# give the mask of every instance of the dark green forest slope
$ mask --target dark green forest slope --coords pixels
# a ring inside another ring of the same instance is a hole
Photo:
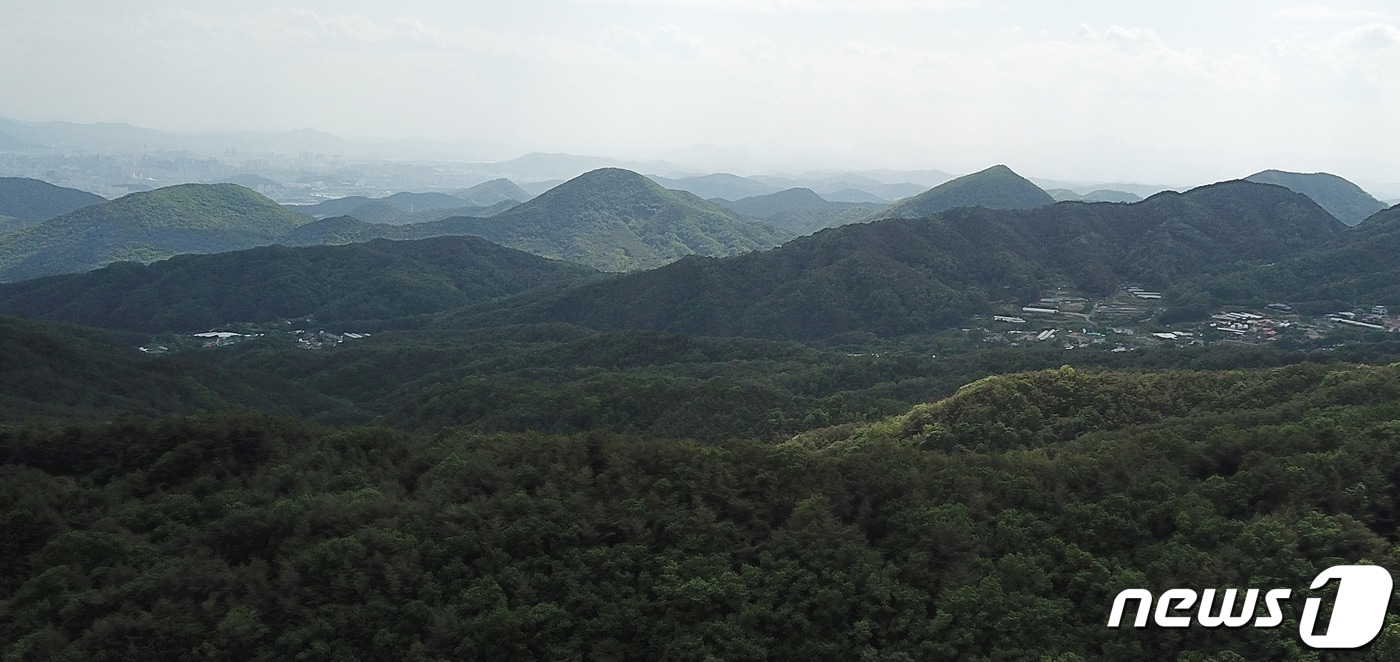
[[[1314,249],[1275,261],[1261,261],[1234,269],[1210,273],[1183,283],[1183,298],[1194,297],[1212,303],[1224,301],[1264,305],[1271,301],[1288,300],[1299,310],[1315,313],[1349,308],[1352,302],[1400,302],[1400,210],[1393,208],[1376,214],[1332,240],[1320,242]]]
[[[331,430],[254,415],[222,415],[64,427],[13,427],[0,431],[0,560],[10,569],[0,580],[0,639],[13,659],[571,659],[840,659],[939,660],[1310,659],[1297,634],[1310,578],[1331,565],[1363,562],[1395,567],[1400,435],[1394,389],[1396,368],[1303,366],[1261,373],[1078,377],[1067,370],[1009,378],[998,386],[1021,394],[1040,414],[1007,422],[1001,409],[979,409],[973,392],[926,425],[915,418],[915,439],[944,422],[1035,439],[994,451],[906,442],[908,433],[837,446],[666,443],[600,434],[570,437],[484,435],[452,431],[419,435],[374,428]],[[1138,586],[1157,593],[1177,586],[1291,588],[1282,628],[1105,628],[1116,592]],[[1232,402],[1231,412],[1156,401],[1152,417],[1089,405],[1093,398],[1164,391]],[[1400,626],[1393,619],[1374,644],[1347,659],[1387,660],[1400,654]],[[1103,416],[1089,434],[1060,423],[1088,412]]]
[[[147,356],[129,343],[97,330],[0,317],[0,426],[23,421],[56,421],[99,420],[122,414],[157,416],[208,411],[254,409],[270,413],[294,416],[323,416],[344,410],[346,402],[303,388],[270,372],[212,365],[186,356]]]
[[[1328,173],[1299,173],[1274,170],[1265,170],[1245,178],[1249,181],[1279,185],[1308,196],[1346,225],[1354,226],[1376,213],[1386,208],[1386,204],[1379,201],[1353,183],[1341,177]]]
[[[473,237],[440,237],[416,241],[396,242],[381,240],[361,244],[302,248],[266,247],[214,255],[184,255],[148,265],[121,263],[87,273],[0,284],[0,314],[151,333],[200,330],[233,322],[264,322],[310,316],[320,323],[360,323],[360,327],[446,310],[546,285],[555,285],[584,278],[597,272],[579,265],[542,258]]]

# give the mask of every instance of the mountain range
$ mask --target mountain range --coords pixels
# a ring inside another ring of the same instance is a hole
[[[661,268],[548,294],[529,294],[486,308],[469,308],[438,320],[445,327],[530,322],[566,322],[601,329],[653,329],[704,335],[730,335],[809,340],[862,331],[884,337],[946,329],[987,308],[993,300],[1033,300],[1043,288],[1059,285],[1099,294],[1111,294],[1122,282],[1210,284],[1258,264],[1296,258],[1330,245],[1341,251],[1364,234],[1352,232],[1308,198],[1278,186],[1236,181],[1197,188],[1183,194],[1163,193],[1137,204],[1061,203],[1017,211],[959,207],[931,217],[888,220],[838,227],[792,241],[775,250],[719,260],[689,257]]]
[[[395,226],[344,216],[312,221],[235,185],[189,185],[136,194],[80,210],[7,235],[0,242],[0,274],[9,280],[95,268],[114,261],[150,262],[178,253],[223,252],[270,244],[313,246],[467,235],[606,271],[646,271],[545,293],[523,293],[485,307],[477,302],[438,296],[439,306],[418,307],[415,314],[447,311],[452,301],[467,306],[437,323],[472,326],[502,322],[567,322],[603,329],[629,328],[811,340],[853,332],[895,335],[945,328],[999,300],[1023,300],[1053,284],[1095,293],[1110,293],[1123,281],[1173,285],[1165,304],[1193,310],[1223,301],[1290,300],[1316,306],[1390,295],[1387,255],[1400,249],[1400,234],[1389,210],[1349,230],[1310,197],[1274,185],[1245,181],[1226,182],[1128,204],[1068,202],[1041,204],[1050,196],[1002,165],[947,182],[881,213],[826,200],[811,190],[795,189],[727,204],[770,221],[768,225],[687,193],[667,190],[635,172],[609,168],[588,173],[490,218],[459,217]],[[78,285],[47,285],[56,311],[87,289],[118,298],[99,284],[112,273],[130,273],[130,265]],[[821,214],[856,225],[828,229],[763,252],[804,231],[790,214]],[[400,194],[380,201],[432,205],[461,200],[445,194]],[[384,273],[418,273],[413,265],[397,271],[384,259],[409,259],[407,254],[378,248]],[[227,263],[210,262],[210,272],[229,273]],[[257,253],[297,261],[299,254]],[[199,260],[177,263],[183,269],[199,269]],[[1028,209],[993,209],[1013,203]],[[37,311],[32,302],[14,310]]]
[[[316,213],[354,212],[366,218],[339,216],[318,220],[279,205],[250,190],[234,184],[188,184],[128,195],[0,235],[0,282],[89,270],[117,261],[151,262],[184,253],[219,253],[278,243],[294,246],[353,243],[377,238],[414,239],[450,235],[476,235],[538,254],[614,271],[654,267],[691,253],[720,256],[774,247],[796,233],[744,217],[687,193],[667,190],[632,171],[606,169],[579,176],[518,207],[509,199],[488,207],[459,207],[467,200],[443,193],[400,193],[381,199],[336,199],[307,210]],[[511,193],[512,189],[499,182],[477,192]],[[490,216],[506,209],[509,213],[489,220],[472,215]]]

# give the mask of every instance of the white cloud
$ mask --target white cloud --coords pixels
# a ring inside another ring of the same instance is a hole
[[[1372,19],[1387,18],[1386,14],[1379,12],[1367,10],[1352,10],[1321,6],[1299,6],[1278,10],[1277,15],[1287,18],[1311,20],[1344,19]]]
[[[624,50],[641,49],[649,50],[656,49],[665,49],[675,51],[694,51],[703,47],[703,40],[682,30],[674,25],[668,25],[646,33],[639,32],[616,26],[608,29],[604,34],[604,42],[614,46],[621,46]]]
[[[1149,29],[1135,28],[1126,28],[1114,25],[1109,27],[1105,33],[1106,38],[1117,41],[1137,44],[1164,45],[1162,40],[1155,31]]]
[[[1373,23],[1352,29],[1338,36],[1333,42],[1344,47],[1360,49],[1375,49],[1392,47],[1400,44],[1400,29],[1393,25],[1378,23]]]

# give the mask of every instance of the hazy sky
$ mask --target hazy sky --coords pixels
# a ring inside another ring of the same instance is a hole
[[[1327,170],[1355,179],[1400,182],[1400,2],[1295,3],[1254,1],[1070,2],[970,0],[658,0],[231,2],[139,0],[0,2],[0,115],[26,120],[113,121],[177,131],[313,128],[348,136],[461,140],[488,145],[463,158],[506,158],[537,149],[622,157],[671,157],[740,172],[776,167],[931,168],[964,172],[1001,162],[1032,176],[1186,182],[1242,176],[1267,167],[1306,171]],[[698,144],[723,148],[683,151]]]

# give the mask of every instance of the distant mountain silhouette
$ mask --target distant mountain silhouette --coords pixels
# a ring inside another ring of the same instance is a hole
[[[1144,198],[1131,192],[1108,189],[1098,189],[1082,195],[1070,189],[1051,189],[1046,191],[1056,201],[1110,202],[1117,203],[1130,203],[1139,202]]]
[[[861,204],[828,201],[810,189],[804,188],[795,188],[775,193],[747,198],[732,202],[715,199],[717,204],[743,215],[764,220],[772,224],[789,229],[800,234],[807,234],[822,229],[860,221],[884,205]]]
[[[1002,164],[952,180],[912,197],[904,199],[877,213],[878,218],[914,218],[926,216],[957,207],[982,207],[990,209],[1026,209],[1052,204],[1056,201],[1043,190]]]
[[[1365,219],[1388,207],[1353,183],[1341,177],[1327,173],[1315,173],[1309,174],[1272,170],[1266,170],[1246,177],[1248,181],[1279,185],[1308,196],[1346,225],[1355,226]]]
[[[0,177],[0,215],[30,223],[34,223],[75,211],[84,207],[107,202],[105,198],[85,191],[53,185],[37,179],[14,177]]]
[[[777,192],[780,188],[763,183],[757,180],[726,173],[716,173],[707,175],[678,178],[674,179],[653,175],[647,177],[668,189],[690,192],[704,199],[718,198],[731,201]]]
[[[808,188],[793,188],[775,193],[745,198],[731,202],[727,201],[716,203],[737,213],[759,219],[767,219],[779,213],[796,210],[825,209],[848,209],[859,206],[853,203],[830,202]]]
[[[891,201],[869,192],[852,188],[847,188],[829,193],[822,197],[832,201],[842,202],[884,204]]]
[[[511,200],[519,203],[534,197],[507,178],[499,178],[464,189],[452,192],[453,196],[464,201],[467,205],[488,206]]]

